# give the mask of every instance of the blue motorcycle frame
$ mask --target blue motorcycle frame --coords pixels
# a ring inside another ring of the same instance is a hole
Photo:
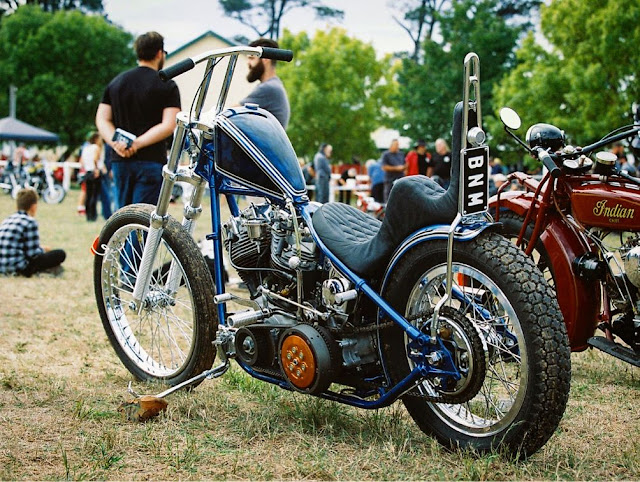
[[[172,385],[155,399],[225,373],[234,359],[248,375],[277,386],[364,409],[382,408],[400,399],[421,430],[446,445],[489,451],[501,445],[520,457],[535,452],[549,439],[560,421],[569,395],[570,353],[557,301],[536,265],[505,238],[492,231],[499,227],[488,214],[488,155],[480,110],[479,60],[474,53],[465,58],[463,100],[454,109],[451,184],[446,191],[425,176],[410,176],[394,184],[382,223],[346,204],[310,202],[297,156],[283,128],[271,114],[255,105],[223,108],[239,54],[291,61],[290,50],[240,46],[203,53],[160,71],[160,78],[172,78],[204,61],[204,77],[190,113],[180,112],[157,206],[135,205],[122,208],[106,223],[95,243],[94,286],[99,313],[110,343],[128,370],[139,379]],[[207,191],[211,210],[211,262],[207,264],[192,237]],[[176,181],[194,186],[180,224],[167,212]],[[202,112],[214,68],[223,57],[229,60],[216,107]],[[225,290],[224,253],[246,283],[247,295]],[[236,196],[265,198],[240,210]],[[221,211],[224,196],[231,215],[223,224]],[[233,302],[250,308],[237,311],[226,304]]]
[[[301,216],[322,254],[354,285],[357,292],[366,295],[378,308],[378,322],[385,316],[405,331],[409,340],[409,348],[422,354],[415,359],[415,367],[404,379],[392,386],[389,378],[376,390],[354,396],[326,391],[317,396],[364,409],[375,409],[388,406],[427,377],[437,376],[444,380],[459,380],[461,376],[453,361],[451,354],[437,334],[439,308],[451,297],[463,303],[474,304],[473,300],[457,289],[452,289],[452,247],[454,242],[469,242],[494,224],[486,212],[486,185],[480,187],[484,189],[483,210],[479,212],[460,212],[452,225],[436,225],[423,227],[404,241],[393,256],[381,283],[384,287],[393,268],[403,255],[418,244],[440,240],[448,240],[447,293],[436,307],[430,334],[422,333],[386,302],[380,294],[332,253],[321,240],[313,226],[312,215],[318,205],[309,202],[305,187],[289,180],[302,175],[292,171],[292,166],[280,165],[275,169],[272,161],[259,152],[223,114],[223,107],[239,54],[263,56],[280,54],[275,49],[243,47],[224,49],[182,62],[161,72],[161,77],[171,78],[193,67],[196,63],[207,60],[206,75],[197,98],[193,115],[189,116],[183,112],[177,117],[177,127],[168,163],[163,170],[164,180],[158,204],[151,216],[150,228],[142,256],[140,272],[135,283],[133,297],[140,310],[151,275],[151,266],[162,235],[163,222],[167,219],[170,196],[174,183],[179,181],[191,183],[195,186],[190,202],[186,207],[182,224],[188,232],[193,233],[194,223],[200,213],[204,189],[208,187],[211,201],[212,231],[207,237],[213,244],[215,264],[214,277],[218,318],[221,326],[227,326],[228,315],[225,302],[229,299],[225,293],[220,195],[224,195],[233,216],[241,214],[234,196],[260,196]],[[281,190],[281,192],[248,185],[245,179],[218,167],[224,162],[216,133],[220,128],[232,136]],[[470,107],[475,110],[478,121],[473,134],[481,140],[473,145],[480,145],[484,139],[478,102],[470,102],[469,97],[470,88],[474,90],[475,98],[479,99],[479,85],[477,81],[478,57],[470,53],[465,60],[465,79],[469,79],[464,89],[463,151],[469,137],[468,115]],[[225,79],[215,111],[213,127],[200,121],[207,90],[217,58],[230,56]],[[251,376],[290,390],[291,386],[286,381],[258,372],[240,360],[235,360]],[[190,150],[195,161],[191,173],[179,169],[179,161],[185,149]],[[206,376],[219,375],[225,371],[229,361],[225,357],[222,365],[209,371]],[[437,367],[427,362],[427,357],[437,351],[442,359]],[[202,135],[188,137],[195,129]],[[257,108],[249,106],[237,110]],[[376,395],[375,400],[366,400]],[[461,188],[461,198],[465,195]]]

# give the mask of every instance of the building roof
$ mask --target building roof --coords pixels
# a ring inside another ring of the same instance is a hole
[[[167,55],[167,58],[170,58],[178,54],[192,45],[198,42],[207,37],[213,37],[231,46],[239,45],[238,43],[221,36],[214,32],[209,30],[178,48]]]

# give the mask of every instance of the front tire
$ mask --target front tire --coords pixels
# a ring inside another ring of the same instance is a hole
[[[486,373],[479,392],[470,400],[460,403],[432,403],[423,396],[439,390],[428,380],[402,398],[406,408],[421,430],[450,447],[470,448],[482,452],[500,449],[521,457],[534,453],[550,438],[561,420],[568,399],[570,384],[570,352],[566,332],[557,302],[544,278],[529,258],[503,237],[493,233],[483,233],[472,241],[454,243],[453,282],[457,295],[445,305],[468,319],[481,333],[486,343]],[[447,268],[447,241],[436,241],[416,246],[400,260],[391,274],[384,297],[408,319],[421,319],[415,315],[432,310],[443,295]],[[388,369],[394,383],[405,377],[413,367],[407,349],[407,338],[402,330],[394,327],[385,344]],[[425,328],[414,322],[417,328]]]
[[[51,187],[46,187],[43,192],[42,196],[44,201],[49,204],[59,204],[64,200],[66,193],[63,187],[59,184],[55,184]]]
[[[541,240],[539,238],[531,253],[531,258],[541,272],[548,283],[555,292],[556,288],[555,277],[552,264],[549,256]],[[521,229],[524,223],[524,218],[510,211],[500,213],[499,221],[503,226],[501,234],[515,244],[518,238]],[[522,243],[520,247],[523,251],[526,250],[534,228],[533,223],[529,223],[523,237]]]
[[[144,381],[159,381],[171,385],[176,385],[210,368],[213,364],[215,353],[213,344],[218,324],[214,300],[213,281],[202,255],[193,239],[174,218],[168,218],[153,264],[149,292],[139,313],[134,307],[132,293],[149,227],[150,215],[155,206],[138,204],[126,207],[116,212],[107,222],[100,233],[94,265],[94,290],[99,311],[107,336],[118,356],[128,370],[137,378]],[[179,274],[179,282],[169,283],[169,274],[172,263]]]

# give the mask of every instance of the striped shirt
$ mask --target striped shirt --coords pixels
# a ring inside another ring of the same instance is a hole
[[[31,259],[44,252],[40,245],[38,227],[37,221],[32,217],[23,211],[19,211],[4,220],[0,225],[0,273],[10,273],[19,272],[25,269]]]

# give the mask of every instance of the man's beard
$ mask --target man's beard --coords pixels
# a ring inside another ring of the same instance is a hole
[[[255,82],[255,81],[260,79],[264,73],[264,65],[262,61],[260,61],[253,67],[251,67],[247,75],[247,81],[251,83]]]

